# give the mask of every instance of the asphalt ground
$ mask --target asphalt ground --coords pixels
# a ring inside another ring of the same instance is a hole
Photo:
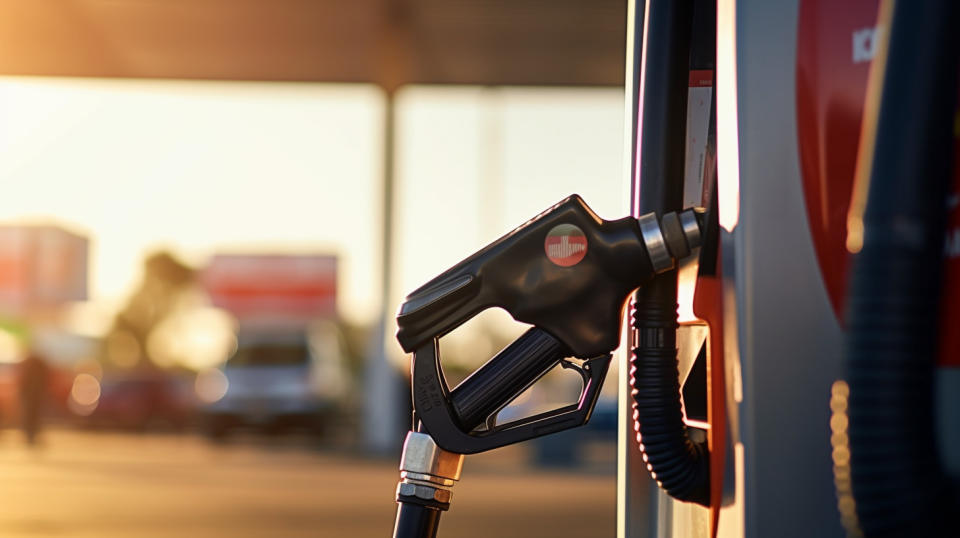
[[[390,537],[395,513],[394,493],[398,477],[397,460],[360,458],[353,451],[341,449],[318,450],[301,441],[240,439],[219,446],[194,435],[105,433],[58,430],[45,432],[40,448],[28,449],[18,431],[0,431],[0,537],[76,537],[80,538],[147,537],[205,538],[210,537]],[[467,457],[461,482],[455,487],[452,508],[441,519],[439,538],[578,537],[607,537],[615,535],[615,478],[608,465],[590,468],[547,470],[530,467],[528,447],[509,447],[489,454]],[[600,459],[610,459],[611,445],[598,448]]]

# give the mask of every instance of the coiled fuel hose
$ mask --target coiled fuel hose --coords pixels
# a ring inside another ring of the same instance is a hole
[[[863,220],[862,248],[854,259],[848,304],[845,376],[850,389],[847,403],[849,447],[834,447],[835,466],[849,458],[849,481],[852,491],[851,502],[845,502],[839,487],[845,476],[836,475],[841,511],[852,509],[855,514],[843,513],[844,521],[852,535],[879,536],[957,536],[956,516],[960,501],[937,456],[934,398],[939,315],[941,296],[946,194],[951,175],[953,132],[957,96],[958,42],[956,28],[960,9],[954,0],[921,2],[885,3],[880,21],[890,27],[887,55],[879,54],[873,68],[884,75],[878,109],[867,110],[877,118],[875,137],[865,136],[869,168],[869,189]]]

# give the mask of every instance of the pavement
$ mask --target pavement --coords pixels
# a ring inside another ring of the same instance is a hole
[[[18,431],[0,431],[0,537],[48,537],[107,538],[122,537],[235,538],[258,537],[390,537],[395,513],[394,493],[398,477],[397,460],[363,459],[344,449],[319,450],[299,442],[241,439],[219,446],[194,435],[105,433],[58,430],[44,432],[42,447],[26,448]],[[608,467],[590,470],[544,470],[529,467],[526,447],[508,447],[489,454],[467,457],[461,482],[455,487],[452,508],[441,517],[439,538],[604,537],[615,536],[615,477]],[[614,446],[599,449],[605,458]]]

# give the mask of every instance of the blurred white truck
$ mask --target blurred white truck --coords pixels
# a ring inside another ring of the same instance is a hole
[[[269,433],[298,428],[320,433],[336,412],[338,403],[346,392],[347,377],[340,344],[342,339],[335,320],[336,274],[336,257],[323,255],[219,255],[214,257],[202,276],[204,285],[214,305],[230,311],[238,320],[237,349],[221,368],[228,384],[222,398],[205,406],[202,413],[207,434],[220,439],[236,428],[255,428]]]

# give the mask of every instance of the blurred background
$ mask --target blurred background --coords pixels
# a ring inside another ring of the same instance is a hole
[[[627,186],[623,178],[623,78],[626,1],[537,1],[319,0],[68,1],[53,3],[1,0],[0,9],[0,421],[0,533],[4,536],[387,536],[391,530],[400,446],[410,421],[408,361],[394,339],[393,314],[407,292],[571,193],[578,193],[605,219],[627,214]],[[468,458],[456,501],[439,532],[452,536],[530,536],[608,536],[615,531],[616,383],[609,382],[590,427]],[[445,373],[452,387],[525,329],[506,314],[492,309],[467,323],[442,341]],[[521,417],[569,403],[580,394],[579,376],[555,371],[502,413]]]

